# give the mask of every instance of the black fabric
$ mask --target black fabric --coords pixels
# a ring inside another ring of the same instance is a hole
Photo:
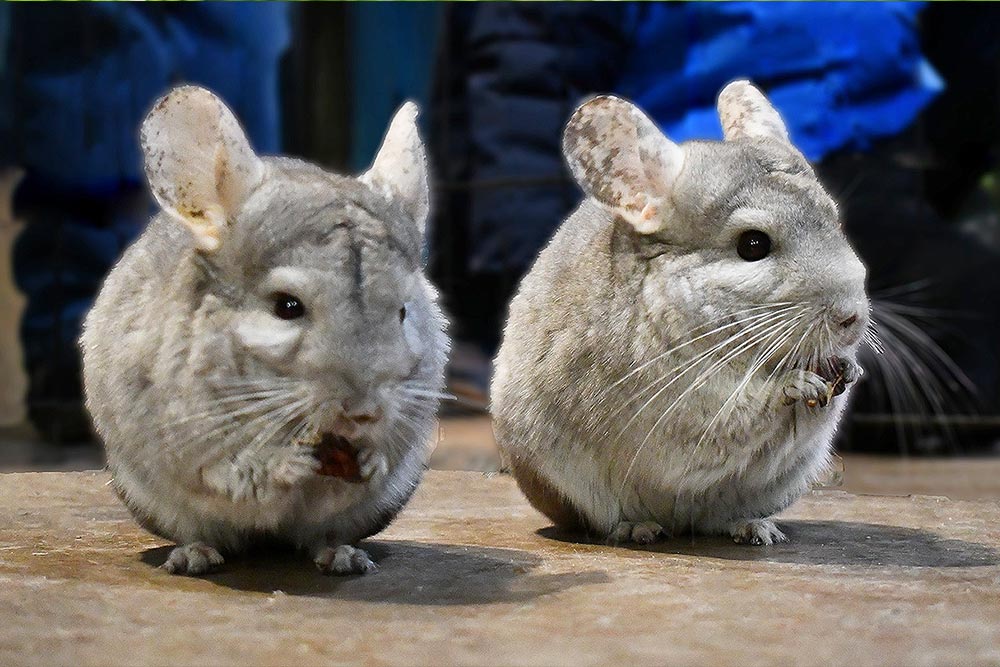
[[[430,266],[458,328],[459,335],[479,341],[488,351],[496,345],[505,305],[521,276],[565,215],[579,200],[579,191],[569,179],[560,155],[561,128],[582,97],[611,88],[627,54],[628,36],[623,33],[625,7],[609,3],[488,3],[446,5],[432,106],[431,155],[437,179],[436,214],[432,223]]]
[[[976,385],[981,409],[996,410],[1000,389],[1000,361],[997,342],[1000,338],[1000,256],[941,218],[926,196],[926,172],[914,163],[911,138],[905,137],[877,145],[870,153],[837,153],[821,163],[817,171],[823,182],[839,202],[847,234],[869,268],[869,290],[872,295],[913,309],[908,318],[932,336]],[[884,397],[873,394],[874,385],[861,390],[855,401],[855,410],[874,412],[887,410]],[[951,401],[949,408],[958,411],[963,400]],[[965,410],[972,406],[965,400]]]

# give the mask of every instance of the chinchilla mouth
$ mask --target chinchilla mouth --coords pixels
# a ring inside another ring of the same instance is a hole
[[[810,369],[825,380],[832,386],[832,395],[838,395],[844,392],[848,383],[845,378],[846,370],[851,363],[843,357],[836,356],[832,356],[822,360],[814,367]]]
[[[318,433],[306,440],[301,440],[297,443],[312,446],[314,455],[320,464],[317,474],[325,476],[336,477],[348,482],[357,483],[363,482],[358,459],[358,447],[350,440],[344,436],[329,432]]]

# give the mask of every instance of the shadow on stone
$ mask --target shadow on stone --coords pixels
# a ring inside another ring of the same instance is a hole
[[[605,583],[610,580],[604,572],[588,571],[564,574],[540,574],[533,572],[541,563],[540,557],[521,550],[397,541],[368,540],[360,544],[379,565],[379,572],[365,576],[338,577],[320,575],[306,554],[287,549],[269,549],[229,558],[220,571],[200,578],[216,585],[236,590],[271,593],[279,590],[285,594],[387,603],[422,605],[454,605],[523,602],[581,585]],[[158,568],[166,559],[172,547],[160,547],[142,552],[141,561]]]
[[[734,543],[731,538],[682,535],[650,546],[622,545],[617,547],[641,551],[708,557],[729,560],[803,564],[858,566],[867,568],[880,567],[980,567],[1000,564],[1000,553],[986,545],[954,539],[946,539],[925,530],[887,525],[854,522],[789,520],[777,523],[789,538],[789,542],[770,546],[753,546]],[[597,544],[601,542],[551,526],[537,531],[541,536],[558,541]]]

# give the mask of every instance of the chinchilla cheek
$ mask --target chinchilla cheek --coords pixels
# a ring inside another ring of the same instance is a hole
[[[287,360],[298,347],[304,330],[300,327],[274,318],[264,314],[252,314],[244,317],[237,325],[235,329],[236,337],[243,347],[263,359],[277,362]]]

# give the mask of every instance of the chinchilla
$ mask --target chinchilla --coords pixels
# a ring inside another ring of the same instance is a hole
[[[108,276],[86,320],[82,340],[87,407],[104,442],[114,488],[143,527],[178,544],[163,566],[172,573],[201,574],[223,563],[223,556],[263,542],[287,543],[308,551],[323,573],[365,573],[377,567],[354,543],[385,528],[411,496],[425,468],[448,348],[444,319],[421,266],[422,234],[428,211],[428,178],[423,146],[416,130],[416,106],[408,102],[397,111],[371,169],[358,178],[335,175],[295,159],[256,156],[232,112],[208,90],[186,86],[176,88],[156,103],[141,127],[141,142],[150,189],[162,209]]]
[[[869,329],[866,271],[842,232],[836,205],[788,137],[783,121],[762,93],[746,81],[736,81],[722,91],[717,102],[725,140],[672,143],[635,105],[614,96],[595,97],[576,110],[565,130],[563,148],[570,169],[586,196],[539,256],[512,301],[491,389],[495,431],[504,459],[532,504],[561,526],[584,529],[615,541],[649,542],[682,531],[730,535],[739,541],[766,545],[786,538],[769,517],[800,497],[828,465],[832,438],[854,380],[862,373],[855,356]]]

